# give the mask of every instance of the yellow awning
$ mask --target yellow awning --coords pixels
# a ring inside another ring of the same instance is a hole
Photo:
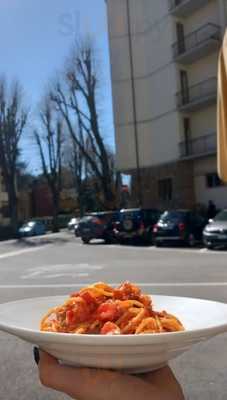
[[[218,151],[218,172],[221,179],[225,182],[227,182],[227,29],[226,31],[222,48],[220,52],[218,70],[218,102],[217,125],[217,129]]]

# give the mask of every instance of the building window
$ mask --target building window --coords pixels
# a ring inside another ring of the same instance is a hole
[[[178,53],[179,55],[185,52],[185,40],[184,25],[182,23],[178,22],[176,24],[176,31],[178,46]]]
[[[180,77],[181,93],[181,97],[182,105],[188,104],[189,102],[189,84],[188,75],[187,71],[183,70],[181,70],[180,73]]]
[[[190,118],[184,118],[184,141],[185,149],[184,147],[185,152],[185,156],[189,156],[191,152],[190,153],[190,148],[191,130],[191,123]]]
[[[158,186],[159,184],[159,199],[163,201],[168,201],[172,200],[172,195],[173,191],[172,184],[172,179],[170,178],[166,179],[159,180]]]
[[[7,202],[3,202],[2,205],[1,210],[0,208],[0,213],[1,213],[3,218],[10,218],[10,213],[9,206]]]
[[[206,184],[207,188],[214,188],[219,187],[224,185],[224,183],[222,182],[217,174],[218,173],[210,173],[206,175]]]

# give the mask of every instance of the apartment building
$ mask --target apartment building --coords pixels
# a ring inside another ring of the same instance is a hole
[[[4,184],[2,175],[0,169],[0,228],[3,226],[8,225],[9,221],[9,217],[8,202],[8,196],[5,189],[5,185]]]
[[[107,0],[110,51],[117,155],[117,167],[120,171],[132,175],[137,199],[146,207],[158,206],[163,207],[192,207],[198,204],[207,205],[209,200],[213,200],[218,207],[227,207],[227,189],[218,178],[217,173],[216,115],[217,89],[217,72],[218,54],[227,22],[227,0]]]

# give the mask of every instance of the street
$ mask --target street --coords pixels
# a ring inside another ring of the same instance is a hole
[[[66,232],[56,235],[51,235],[41,240],[37,239],[19,243],[15,241],[0,244],[0,303],[11,301],[24,298],[66,294],[76,290],[81,286],[98,281],[104,281],[111,284],[115,284],[128,280],[139,284],[143,290],[148,293],[195,297],[227,302],[227,251],[216,251],[210,252],[204,249],[172,248],[135,247],[114,245],[105,245],[99,242],[88,245],[84,245],[72,235]],[[184,388],[187,400],[227,400],[227,381],[226,377],[227,365],[227,335],[223,335],[196,347],[173,362],[172,366]],[[66,397],[43,388],[39,384],[36,367],[33,360],[31,346],[9,335],[0,333],[1,362],[0,367],[0,384],[1,388],[0,399],[5,400],[37,400],[66,399]]]

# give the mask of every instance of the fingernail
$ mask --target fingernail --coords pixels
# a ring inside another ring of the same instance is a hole
[[[33,350],[34,359],[37,365],[38,365],[40,360],[39,349],[36,347],[34,347]]]

